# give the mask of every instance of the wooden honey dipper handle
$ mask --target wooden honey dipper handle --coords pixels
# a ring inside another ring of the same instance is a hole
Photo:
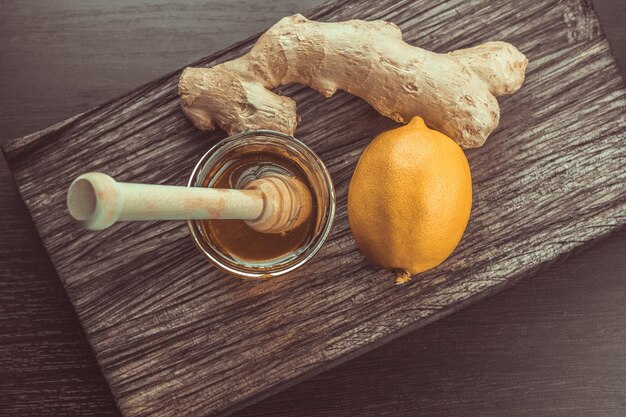
[[[279,233],[288,231],[302,224],[311,213],[312,208],[310,192],[300,181],[284,175],[274,174],[252,181],[243,189],[224,189],[141,184],[117,182],[109,176],[101,173],[86,173],[75,179],[70,186],[67,195],[67,203],[69,214],[84,227],[91,230],[101,230],[109,227],[118,221],[219,219],[241,219],[246,221],[252,229],[266,233]]]

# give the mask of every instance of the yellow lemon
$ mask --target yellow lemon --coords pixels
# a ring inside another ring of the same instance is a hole
[[[360,158],[350,184],[348,196],[348,218],[353,235],[359,248],[371,263],[396,272],[396,282],[400,283],[408,281],[411,275],[425,271],[442,263],[454,250],[460,241],[469,219],[472,201],[472,186],[470,168],[464,152],[453,140],[441,133],[427,127],[421,117],[414,117],[408,125],[379,134],[365,150]]]

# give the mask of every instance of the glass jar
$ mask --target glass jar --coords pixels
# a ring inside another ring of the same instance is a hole
[[[329,234],[335,214],[335,194],[331,178],[325,166],[316,154],[304,144],[293,137],[279,132],[268,130],[257,130],[236,134],[221,141],[209,150],[200,160],[193,171],[188,183],[190,187],[242,188],[242,181],[253,179],[267,171],[278,172],[295,177],[305,183],[311,193],[313,204],[313,213],[305,232],[286,253],[274,254],[269,257],[240,256],[221,242],[223,233],[228,233],[231,224],[233,233],[245,231],[242,220],[192,220],[187,222],[194,242],[200,251],[211,263],[224,272],[246,279],[264,279],[284,274],[293,271],[307,262],[319,251]],[[258,242],[246,242],[253,246],[257,243],[259,250],[264,252],[268,245],[279,243],[286,235],[263,236],[252,232],[245,235],[248,240],[258,239]],[[219,234],[214,222],[242,222],[240,223],[219,223],[224,226]],[[245,239],[239,236],[232,236],[232,239]],[[237,164],[243,165],[239,170]]]

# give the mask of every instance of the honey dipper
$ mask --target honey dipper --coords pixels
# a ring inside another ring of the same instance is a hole
[[[251,181],[242,189],[225,189],[144,184],[117,182],[106,174],[91,172],[77,177],[69,187],[67,195],[67,205],[70,215],[84,227],[90,230],[101,230],[109,227],[118,221],[175,220],[222,219],[242,219],[255,231],[266,233],[279,233],[291,230],[303,223],[311,215],[312,207],[311,195],[305,185],[297,179],[281,174],[271,174]]]

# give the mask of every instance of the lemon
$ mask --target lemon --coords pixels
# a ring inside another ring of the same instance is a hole
[[[449,257],[461,240],[469,219],[472,202],[472,183],[469,165],[463,150],[453,140],[441,133],[427,127],[421,117],[414,117],[409,124],[383,133],[376,137],[365,150],[360,158],[350,183],[348,197],[348,218],[352,233],[359,248],[370,262],[396,272],[396,282],[401,283],[409,280],[410,276],[433,268]]]

